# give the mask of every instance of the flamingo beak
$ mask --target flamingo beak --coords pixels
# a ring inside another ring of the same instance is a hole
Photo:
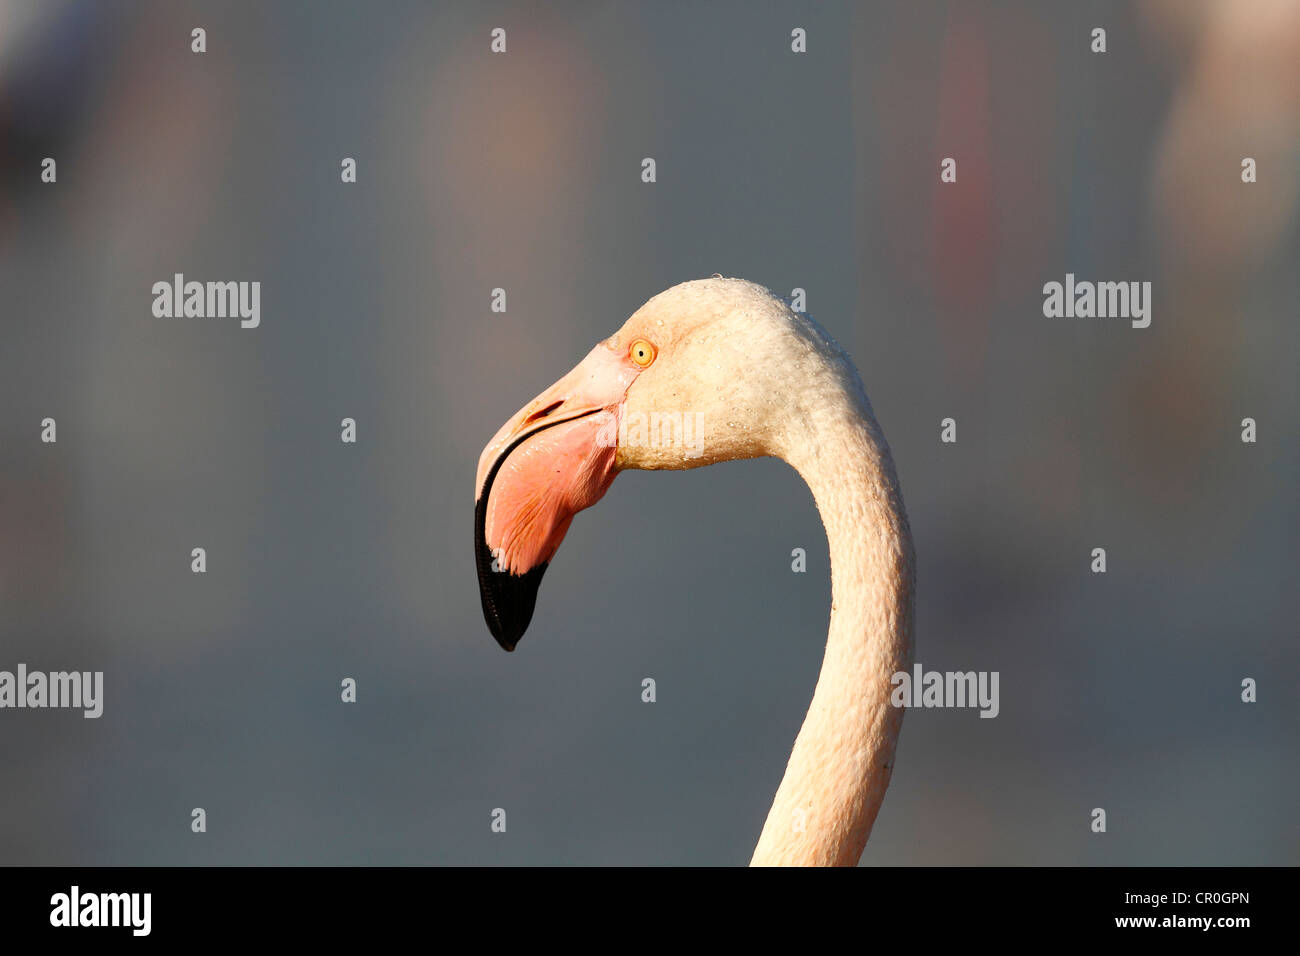
[[[479,460],[476,480],[475,553],[483,612],[491,633],[503,649],[512,652],[531,621],[541,578],[564,537],[575,514],[600,500],[616,476],[615,462],[621,405],[638,370],[621,351],[601,342],[575,368],[509,419],[486,446]]]

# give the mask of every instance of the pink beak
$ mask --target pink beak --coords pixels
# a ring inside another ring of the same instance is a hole
[[[505,650],[512,651],[530,623],[541,578],[564,537],[575,514],[600,500],[616,476],[615,462],[621,407],[629,387],[640,370],[624,354],[601,342],[574,369],[509,419],[486,446],[479,461],[476,479],[475,554],[484,616],[494,637]]]

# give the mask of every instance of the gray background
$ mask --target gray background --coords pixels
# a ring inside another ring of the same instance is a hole
[[[342,863],[745,863],[817,679],[830,600],[825,540],[811,497],[792,469],[774,459],[619,478],[601,505],[578,517],[543,586],[534,623],[514,656],[499,651],[481,618],[471,551],[473,478],[478,452],[501,423],[663,287],[716,272],[808,293],[808,310],[853,353],[895,454],[919,554],[918,659],[931,669],[1000,671],[1001,715],[914,709],[904,723],[896,771],[864,863],[1280,864],[1300,860],[1297,790],[1297,298],[1300,21],[1212,4],[360,4],[0,3],[0,668],[105,670],[105,713],[0,711],[0,862],[77,864]],[[261,280],[263,324],[153,318],[150,285],[177,272],[198,280]],[[1041,286],[1065,276],[1154,282],[1153,324],[1043,318]],[[1242,677],[1259,679],[1259,704],[1238,702]],[[1109,29],[1106,55],[1089,53],[1090,27]],[[958,158],[958,184],[938,183],[943,156]],[[1259,159],[1260,183],[1239,182],[1244,155]],[[339,183],[341,157],[358,159],[359,183]],[[940,418],[958,419],[958,444],[939,443]],[[508,54],[488,53],[493,26],[508,29]],[[359,444],[338,441],[343,416],[358,419]],[[58,184],[38,182],[42,157],[58,159]],[[1109,573],[1089,573],[1090,549],[1107,548]],[[358,679],[359,703],[339,703],[342,677]],[[790,573],[791,548],[808,549],[808,574]],[[43,417],[58,419],[58,444],[38,441]],[[1258,444],[1238,440],[1244,416],[1259,420]],[[641,157],[657,158],[658,183],[640,183]],[[808,54],[789,52],[792,27],[808,30]],[[208,574],[189,571],[194,546],[208,549]],[[189,52],[189,29],[202,25],[209,52]],[[1089,833],[1095,806],[1107,808],[1109,833]],[[488,831],[493,807],[508,810],[508,833]],[[509,312],[489,312],[495,286],[508,289]],[[190,833],[190,808],[202,806],[209,832]],[[640,702],[644,676],[657,680],[658,703]]]

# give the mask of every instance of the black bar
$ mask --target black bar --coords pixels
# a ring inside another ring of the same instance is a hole
[[[432,929],[431,943],[465,929],[503,931],[537,926],[538,942],[556,931],[580,936],[600,926],[632,939],[648,934],[668,941],[668,929],[701,921],[743,935],[750,929],[766,934],[774,922],[815,935],[842,930],[863,939],[888,940],[906,947],[945,939],[983,941],[1097,938],[1180,943],[1199,938],[1231,943],[1243,934],[1285,932],[1290,921],[1282,914],[1295,874],[1287,868],[860,868],[842,871],[563,869],[540,871],[422,868],[0,868],[0,914],[7,941],[29,938],[82,944],[145,938],[175,942],[384,939]],[[149,893],[148,934],[134,935],[143,925],[143,895],[129,911],[120,896],[108,899],[107,919],[118,906],[120,926],[52,926],[71,912],[71,887],[77,886],[81,917],[98,919],[104,894]],[[68,905],[59,911],[61,893]]]

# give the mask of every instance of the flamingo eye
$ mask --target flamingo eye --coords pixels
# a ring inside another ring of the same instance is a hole
[[[633,363],[641,368],[646,368],[653,362],[656,356],[656,350],[651,343],[643,339],[639,339],[633,342],[629,350],[629,356]]]

